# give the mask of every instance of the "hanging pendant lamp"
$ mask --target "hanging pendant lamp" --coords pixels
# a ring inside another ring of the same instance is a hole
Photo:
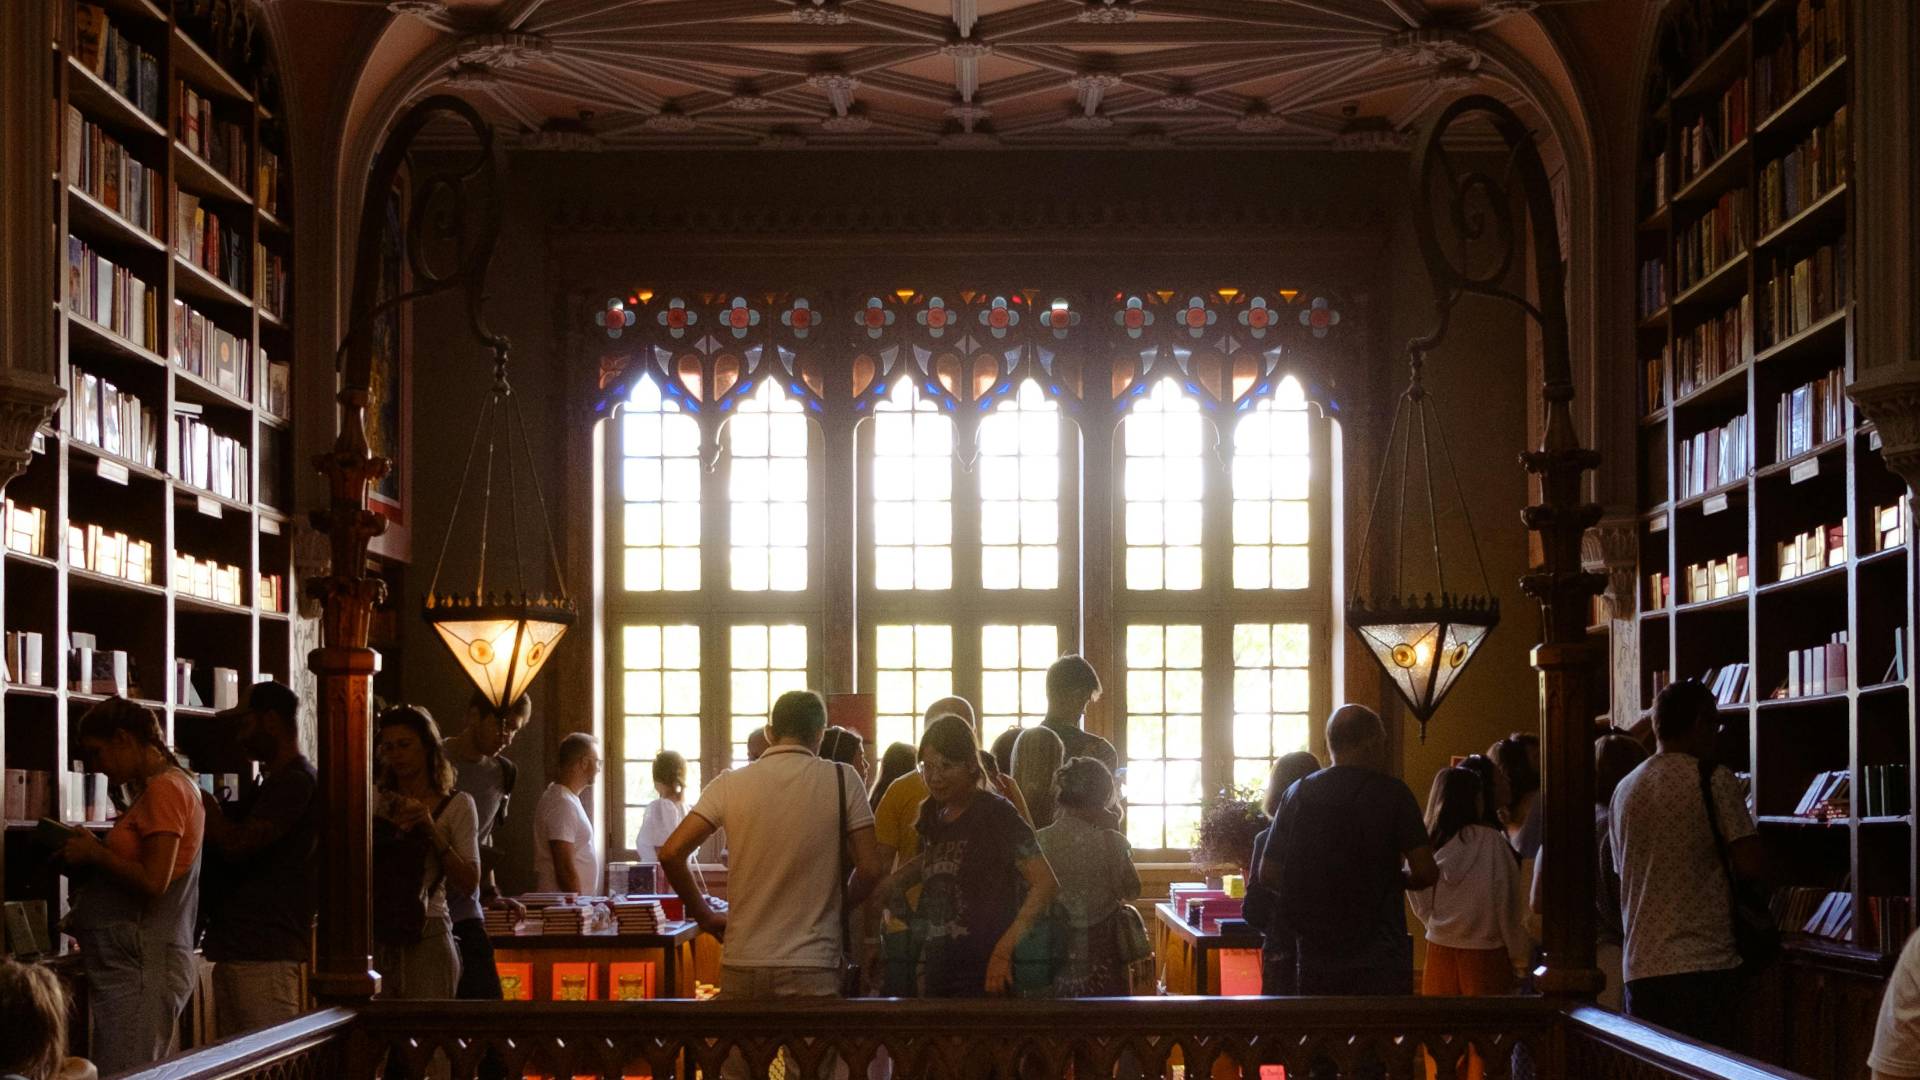
[[[1418,723],[1420,739],[1425,742],[1427,724],[1500,619],[1498,599],[1492,595],[1471,518],[1433,402],[1423,383],[1424,346],[1417,343],[1409,352],[1410,382],[1397,405],[1369,515],[1345,620],[1400,693]],[[1469,595],[1448,590],[1432,476],[1437,461],[1429,443],[1437,438],[1443,463],[1451,478],[1482,581],[1482,592]],[[1409,469],[1416,427],[1432,550],[1434,579],[1429,591],[1408,588],[1404,575],[1409,538],[1405,526]],[[1369,556],[1389,479],[1395,480],[1394,568],[1391,594],[1369,598]]]
[[[508,706],[525,694],[578,614],[569,596],[526,432],[507,375],[508,343],[497,336],[492,342],[494,353],[493,385],[483,403],[422,612],[469,678],[496,708]],[[528,591],[520,544],[518,462],[513,452],[515,437],[523,454],[534,500],[530,509],[544,530],[556,593]],[[506,460],[508,534],[512,552],[512,589],[488,589],[488,548],[496,449],[504,449]],[[448,550],[457,535],[474,545],[478,569],[471,589],[440,591],[438,585]],[[483,437],[485,445],[477,524],[461,531],[461,511]]]

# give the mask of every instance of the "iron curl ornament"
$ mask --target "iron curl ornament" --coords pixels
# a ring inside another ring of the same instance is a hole
[[[1415,146],[1411,175],[1415,235],[1433,288],[1436,322],[1434,332],[1409,344],[1411,355],[1423,358],[1448,337],[1456,304],[1475,296],[1514,304],[1532,319],[1540,331],[1543,426],[1537,446],[1520,454],[1520,463],[1538,484],[1539,500],[1521,510],[1522,523],[1539,537],[1537,560],[1519,583],[1540,609],[1541,639],[1530,655],[1539,681],[1538,710],[1546,842],[1556,851],[1543,883],[1545,964],[1536,983],[1545,994],[1590,998],[1605,983],[1595,964],[1592,736],[1593,720],[1588,698],[1589,670],[1595,658],[1585,625],[1606,578],[1582,567],[1581,538],[1601,517],[1601,508],[1585,498],[1586,473],[1599,465],[1599,454],[1581,446],[1571,407],[1575,394],[1562,253],[1551,184],[1531,130],[1511,108],[1491,97],[1475,94],[1452,102],[1423,130]],[[1466,166],[1449,152],[1448,134],[1469,123],[1489,124],[1506,149],[1504,165],[1490,169],[1490,155],[1477,152]],[[1510,283],[1521,264],[1531,270],[1532,280],[1518,293]],[[1517,259],[1524,241],[1534,245],[1526,264]]]

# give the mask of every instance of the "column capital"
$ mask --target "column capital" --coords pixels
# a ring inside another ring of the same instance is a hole
[[[1920,484],[1920,361],[1904,360],[1868,368],[1847,388],[1850,396],[1873,423],[1881,442],[1880,453],[1887,466],[1904,479],[1911,490]]]
[[[1631,510],[1609,509],[1599,522],[1589,528],[1582,536],[1581,555],[1583,569],[1606,575],[1607,583],[1604,595],[1609,605],[1609,613],[1613,619],[1630,619],[1637,610],[1637,572],[1639,561],[1639,524]]]
[[[0,487],[23,474],[30,465],[35,437],[52,416],[67,395],[50,374],[13,368],[0,368]]]

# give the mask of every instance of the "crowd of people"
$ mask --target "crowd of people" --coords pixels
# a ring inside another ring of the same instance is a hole
[[[1133,903],[1143,890],[1127,839],[1114,747],[1082,724],[1101,682],[1084,658],[1065,656],[1047,672],[1048,717],[983,747],[971,703],[949,696],[927,709],[918,745],[892,744],[873,763],[860,733],[828,724],[824,700],[812,690],[783,694],[748,743],[749,764],[717,774],[688,806],[688,761],[669,751],[651,763],[654,789],[633,845],[642,861],[656,861],[690,917],[725,944],[719,991],[726,998],[870,996],[1117,996],[1151,990],[1151,944]],[[1413,994],[1415,957],[1407,910],[1425,932],[1419,993],[1474,996],[1520,992],[1537,962],[1544,829],[1538,738],[1520,732],[1437,771],[1423,809],[1392,768],[1384,723],[1365,706],[1343,705],[1326,722],[1327,764],[1302,751],[1274,761],[1260,805],[1269,823],[1253,842],[1243,917],[1263,935],[1261,989],[1272,996]],[[219,804],[173,756],[153,711],[116,697],[91,708],[77,724],[78,751],[131,800],[103,839],[77,831],[56,854],[74,884],[67,930],[79,941],[91,999],[94,1066],[108,1075],[164,1057],[196,977],[195,947],[212,963],[216,1020],[223,1035],[292,1018],[304,1008],[318,835],[316,769],[299,751],[298,698],[289,687],[263,681],[234,714],[237,743],[261,770],[236,804]],[[1604,1004],[1710,1044],[1738,1046],[1734,1010],[1745,957],[1735,917],[1739,889],[1767,879],[1768,864],[1740,781],[1716,761],[1717,703],[1702,685],[1680,681],[1663,690],[1651,715],[1653,744],[1613,731],[1595,741],[1595,909]],[[496,839],[507,817],[518,771],[505,752],[532,714],[526,698],[502,710],[475,694],[460,735],[446,740],[426,709],[402,704],[377,715],[371,894],[383,996],[498,1000],[501,991],[482,911],[500,903]],[[594,894],[603,886],[602,847],[582,797],[602,768],[597,741],[578,733],[561,738],[533,815],[535,877],[543,892]],[[64,1045],[65,1006],[44,968],[0,964],[0,1011],[21,1038],[0,1040],[0,1074],[83,1077],[89,1067],[46,1048]],[[1920,948],[1910,942],[1889,985],[1872,1062],[1885,1077],[1920,1061]],[[712,904],[691,862],[717,833],[730,866],[726,906]]]

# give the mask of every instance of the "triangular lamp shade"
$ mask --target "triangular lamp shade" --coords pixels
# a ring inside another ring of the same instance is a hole
[[[429,607],[425,615],[469,678],[495,707],[504,707],[519,699],[544,665],[575,617],[572,607],[541,603],[499,604],[482,606],[462,605],[450,599]]]
[[[1357,605],[1348,611],[1348,622],[1401,693],[1420,726],[1420,736],[1424,742],[1426,725],[1499,619],[1497,602],[1474,599],[1463,604],[1447,603],[1370,609]]]

